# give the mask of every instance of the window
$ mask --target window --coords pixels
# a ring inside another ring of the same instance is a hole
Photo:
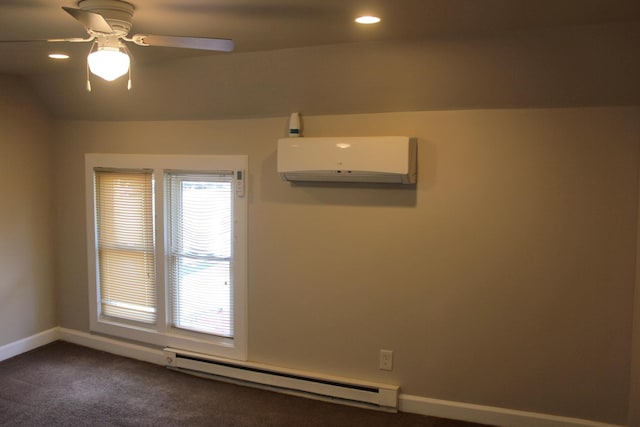
[[[209,174],[169,173],[167,177],[168,223],[168,281],[170,294],[171,318],[173,327],[227,337],[233,336],[233,324],[231,320],[231,300],[232,230],[233,174]]]
[[[148,171],[120,171],[95,169],[95,213],[96,225],[98,270],[100,281],[100,295],[101,313],[106,316],[152,324],[156,322],[155,254],[153,226],[153,198],[152,173]]]
[[[247,156],[170,156],[87,154],[85,160],[87,199],[88,249],[91,325],[93,331],[162,346],[169,346],[240,359],[246,359],[246,202],[243,179],[247,166]]]

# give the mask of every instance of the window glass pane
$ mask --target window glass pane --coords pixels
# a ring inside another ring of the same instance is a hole
[[[96,223],[98,264],[98,281],[101,315],[154,324],[156,320],[156,298],[153,217],[153,180],[150,172],[126,172],[95,170]]]
[[[204,259],[195,259],[185,256],[173,256],[171,262],[173,268],[171,280],[173,286],[173,326],[193,331],[223,336],[232,336],[231,319],[231,301],[230,262],[211,261]]]
[[[169,248],[168,262],[172,325],[177,328],[227,337],[233,337],[232,310],[232,238],[233,234],[232,223],[233,208],[232,173],[203,174],[169,173],[167,177],[167,197],[169,220]]]

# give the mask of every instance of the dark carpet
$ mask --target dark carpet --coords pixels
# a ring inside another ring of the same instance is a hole
[[[403,413],[394,414],[292,396],[185,374],[162,367],[58,341],[7,360],[0,362],[0,425],[7,426],[348,426],[399,426],[470,427],[476,424]]]

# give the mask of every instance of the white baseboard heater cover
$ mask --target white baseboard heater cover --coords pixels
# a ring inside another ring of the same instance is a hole
[[[314,397],[340,401],[347,404],[365,405],[385,410],[397,411],[399,390],[398,386],[387,385],[357,381],[353,380],[273,367],[247,362],[241,362],[170,348],[164,348],[166,366],[192,372],[212,375],[238,381],[264,386],[278,390],[300,394],[306,394]]]

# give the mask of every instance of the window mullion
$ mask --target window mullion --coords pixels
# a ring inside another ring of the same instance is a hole
[[[167,245],[166,230],[167,230],[166,221],[165,203],[166,197],[165,192],[164,169],[158,169],[154,172],[155,184],[155,206],[156,218],[155,227],[156,247],[155,251],[157,261],[156,266],[157,288],[158,331],[165,334],[169,321],[169,316],[167,302],[169,295],[167,285],[167,268],[166,261]]]

